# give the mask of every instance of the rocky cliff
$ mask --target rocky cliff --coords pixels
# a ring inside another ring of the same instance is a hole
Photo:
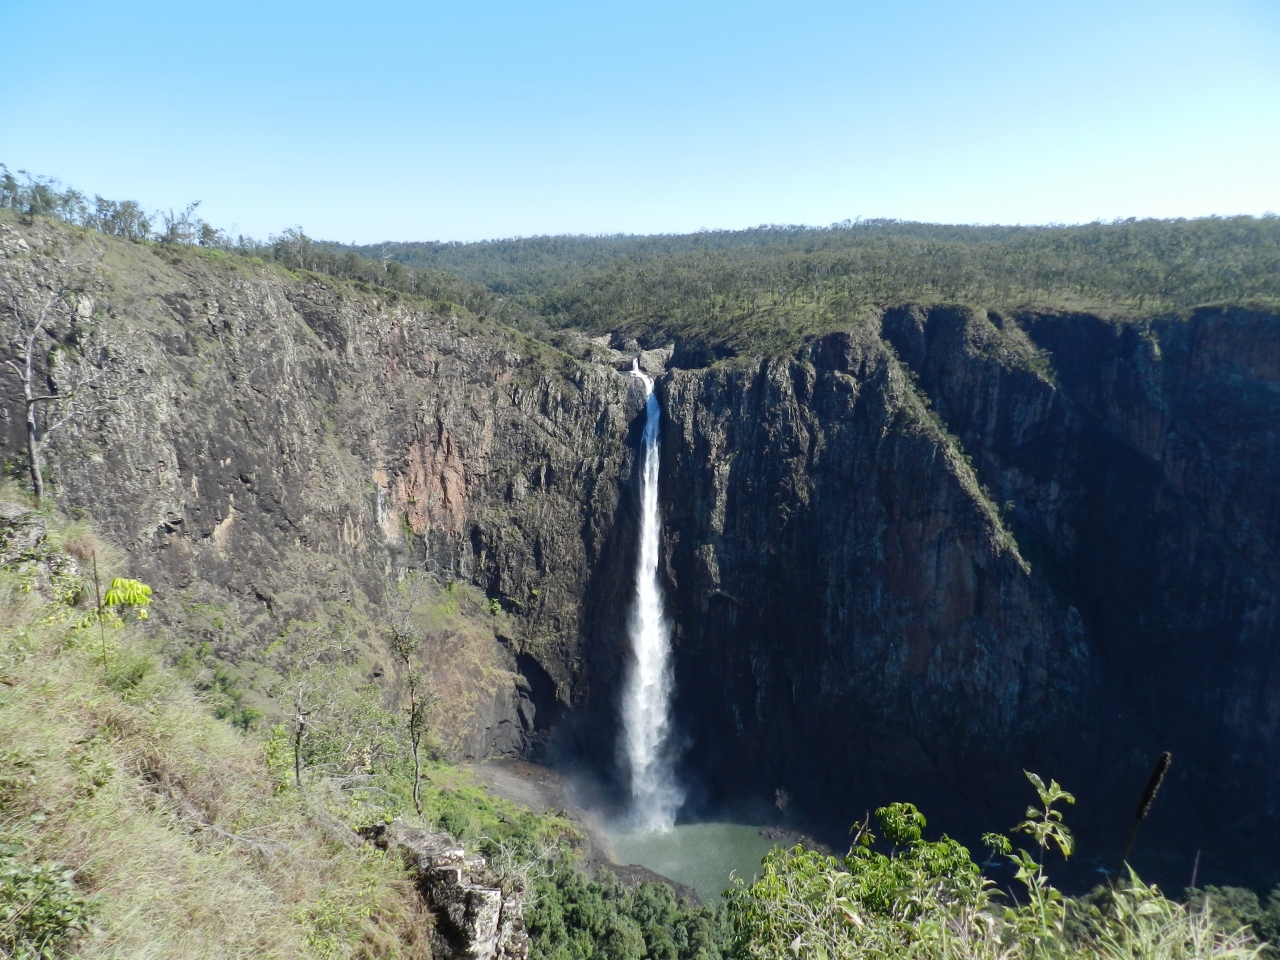
[[[1006,764],[1039,755],[1089,694],[1088,642],[1079,615],[1033,573],[955,439],[941,426],[874,325],[811,342],[792,358],[674,371],[662,386],[669,427],[665,439],[669,578],[677,609],[681,728],[696,731],[685,762],[716,804],[754,791],[763,798],[791,796],[812,812],[850,820],[878,795],[913,796],[933,808],[956,809],[957,790],[982,809],[1005,787]],[[723,698],[701,695],[707,688],[727,691]],[[1003,760],[998,776],[990,763],[996,754]]]
[[[1172,750],[1176,762],[1138,864],[1184,884],[1197,848],[1207,851],[1203,867],[1240,879],[1273,873],[1277,799],[1277,649],[1280,327],[1275,314],[1211,308],[1155,322],[1120,323],[1085,315],[1009,315],[942,307],[889,309],[870,324],[809,342],[792,357],[672,371],[663,381],[667,573],[679,635],[679,706],[687,775],[712,807],[744,799],[794,801],[833,828],[892,796],[915,797],[953,830],[1013,821],[1021,811],[1020,767],[1048,770],[1075,789],[1081,801],[1071,820],[1086,833],[1085,867],[1115,865],[1149,766],[1161,750]]]
[[[68,303],[36,358],[63,344],[105,344],[109,400],[49,435],[49,467],[59,501],[85,511],[128,552],[131,570],[156,586],[160,615],[206,641],[220,660],[246,665],[291,620],[327,619],[363,636],[374,675],[392,673],[378,640],[386,593],[412,568],[477,583],[508,615],[511,636],[496,635],[473,671],[480,685],[454,751],[464,756],[525,752],[565,705],[580,699],[584,598],[614,534],[621,477],[628,471],[629,379],[606,365],[577,362],[537,342],[477,321],[453,305],[399,302],[333,281],[200,251],[128,244],[43,221],[23,229],[0,222],[4,275],[32,303],[70,263]],[[5,412],[3,456],[11,463],[25,462],[17,379],[0,377]],[[11,345],[17,321],[11,309],[0,320]]]
[[[1078,793],[1086,870],[1117,857],[1149,765],[1162,749],[1174,752],[1174,770],[1137,862],[1178,882],[1200,848],[1206,879],[1268,879],[1279,833],[1277,609],[1280,535],[1280,331],[1275,314],[1215,308],[1153,322],[939,307],[892,307],[776,358],[722,357],[708,350],[647,353],[664,409],[662,463],[666,587],[676,631],[676,713],[693,810],[774,806],[834,831],[889,799],[914,799],[944,827],[962,832],[1007,827],[1024,809],[1023,766],[1054,776]],[[557,748],[611,770],[634,544],[639,395],[609,353],[584,341],[574,357],[441,304],[398,301],[331,280],[195,251],[133,245],[12,221],[3,232],[4,273],[36,286],[79,248],[75,308],[57,335],[65,346],[108,338],[113,401],[51,437],[51,469],[59,499],[86,510],[127,548],[137,571],[157,585],[165,617],[202,632],[226,661],[249,660],[290,618],[352,617],[377,656],[376,630],[390,586],[413,568],[476,584],[504,612],[458,753],[530,755],[555,727]],[[16,383],[4,380],[6,460],[22,462]]]

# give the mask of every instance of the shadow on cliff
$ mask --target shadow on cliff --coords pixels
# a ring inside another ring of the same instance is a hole
[[[1054,777],[1079,797],[1068,818],[1082,839],[1079,855],[1062,874],[1073,887],[1088,887],[1117,863],[1146,774],[1160,750],[1174,751],[1173,769],[1135,855],[1138,870],[1174,891],[1187,883],[1198,850],[1201,881],[1270,883],[1275,879],[1277,686],[1275,553],[1280,527],[1280,455],[1272,426],[1280,420],[1274,316],[1214,312],[1143,325],[1075,315],[1011,318],[965,308],[903,309],[886,313],[882,327],[818,338],[789,358],[674,372],[658,384],[664,405],[663,488],[670,609],[676,625],[676,721],[689,740],[683,766],[693,814],[777,819],[814,830],[838,847],[849,825],[885,802],[910,799],[926,811],[932,825],[977,846],[981,831],[1009,829],[1032,797],[1022,769]]]

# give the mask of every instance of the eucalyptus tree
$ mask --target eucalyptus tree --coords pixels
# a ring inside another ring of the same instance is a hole
[[[420,620],[421,610],[426,601],[426,582],[420,575],[407,578],[393,604],[387,643],[402,672],[409,703],[404,709],[406,731],[414,769],[412,796],[416,813],[422,818],[421,786],[422,766],[422,742],[427,731],[427,718],[430,711],[439,701],[438,695],[427,686],[426,679],[419,666],[423,647],[428,638],[428,631]]]

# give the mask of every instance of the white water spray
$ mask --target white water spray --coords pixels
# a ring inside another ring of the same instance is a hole
[[[643,434],[640,550],[636,574],[636,596],[629,626],[633,657],[623,697],[622,720],[631,785],[632,817],[636,826],[642,830],[663,830],[671,827],[684,796],[675,781],[667,745],[670,728],[670,702],[672,683],[670,640],[658,579],[661,527],[658,502],[660,409],[651,378],[641,371],[637,361],[633,361],[632,375],[643,381],[646,391],[646,420]]]

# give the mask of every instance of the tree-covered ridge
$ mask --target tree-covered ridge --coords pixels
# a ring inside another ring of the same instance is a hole
[[[776,244],[753,244],[711,252],[684,252],[648,261],[624,260],[539,296],[537,310],[553,326],[570,326],[597,332],[617,329],[650,341],[682,339],[759,353],[784,349],[802,335],[848,325],[872,305],[896,302],[966,302],[988,306],[1058,309],[1085,308],[1124,315],[1167,312],[1215,302],[1280,301],[1280,218],[1240,218],[1185,221],[1154,221],[1058,228],[965,228],[886,223],[835,229],[803,243],[808,234],[782,231]]]
[[[705,230],[697,233],[599,237],[531,237],[469,243],[376,243],[354,248],[365,256],[464,276],[505,295],[538,296],[562,289],[602,271],[689,257],[696,259],[730,254],[735,261],[826,255],[864,256],[877,250],[908,264],[916,257],[946,251],[953,261],[957,250],[968,250],[979,267],[995,273],[1019,267],[1018,260],[1035,261],[1042,270],[1077,271],[1092,260],[1123,270],[1149,270],[1155,264],[1166,264],[1186,274],[1185,261],[1207,259],[1231,248],[1271,244],[1273,265],[1277,232],[1276,218],[1239,217],[1190,220],[1131,220],[1060,227],[1014,227],[919,223],[897,220],[858,220],[822,227],[771,225],[743,230]],[[1229,264],[1214,264],[1212,270],[1231,268]],[[1054,285],[1064,278],[1041,278]]]
[[[316,240],[295,228],[263,241],[230,236],[195,216],[196,203],[179,212],[148,212],[136,201],[116,202],[86,195],[46,177],[16,178],[0,164],[0,207],[49,216],[134,240],[207,247],[332,276],[392,292],[459,304],[474,313],[559,342],[553,330],[618,331],[652,344],[678,339],[723,353],[779,354],[801,337],[847,326],[879,304],[965,302],[986,307],[1087,310],[1124,316],[1166,313],[1211,303],[1280,303],[1280,217],[1217,217],[1043,226],[951,225],[884,220],[848,221],[827,227],[765,226],[739,231],[713,230],[681,235],[549,236],[466,243],[418,242],[352,246]]]
[[[1234,217],[1187,220],[1148,220],[1074,226],[956,226],[880,220],[841,224],[826,228],[774,227],[657,237],[547,237],[468,244],[391,244],[360,249],[419,267],[446,270],[523,301],[549,325],[602,332],[616,329],[652,342],[679,338],[756,353],[784,349],[802,335],[848,325],[869,305],[891,302],[968,302],[987,306],[1089,309],[1137,315],[1180,310],[1206,303],[1280,300],[1280,217]]]

